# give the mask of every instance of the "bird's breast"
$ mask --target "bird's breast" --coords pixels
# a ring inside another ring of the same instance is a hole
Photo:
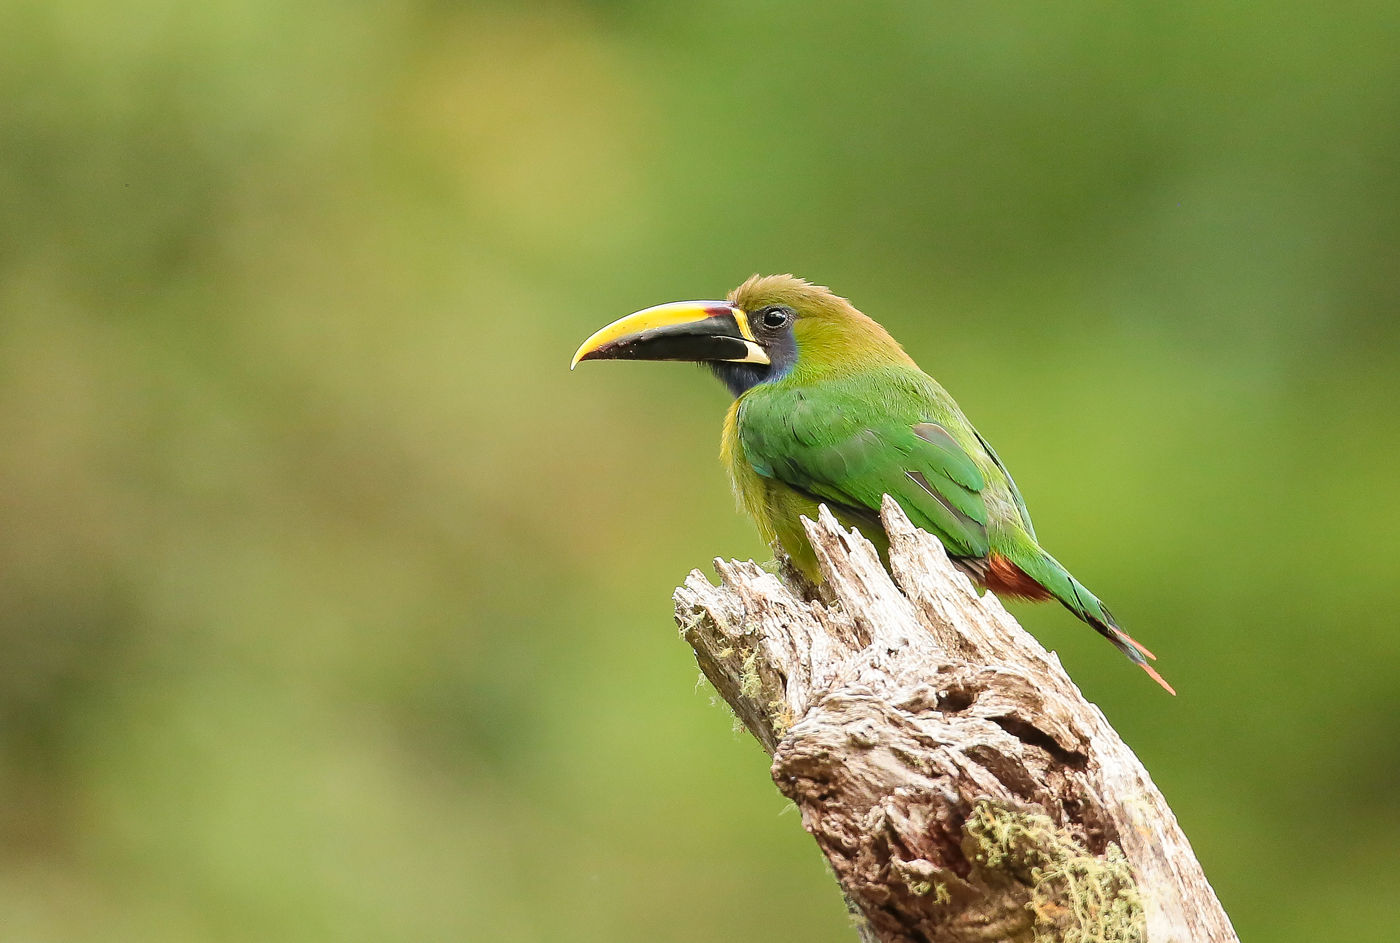
[[[755,520],[767,540],[771,540],[771,526],[765,509],[763,481],[747,459],[743,446],[740,428],[742,396],[732,404],[726,415],[721,436],[720,459],[729,477],[738,505]]]

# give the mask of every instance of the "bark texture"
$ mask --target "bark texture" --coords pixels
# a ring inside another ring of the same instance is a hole
[[[868,540],[844,530],[826,510],[807,527],[826,579],[818,591],[790,572],[777,576],[752,563],[716,561],[719,587],[694,570],[675,594],[677,620],[703,671],[748,729],[772,756],[772,780],[797,806],[863,923],[862,937],[884,943],[1010,941],[1225,943],[1238,940],[1174,816],[1138,760],[1047,651],[1017,624],[991,593],[980,596],[949,561],[939,541],[913,527],[888,497],[882,515],[890,540],[891,579]]]

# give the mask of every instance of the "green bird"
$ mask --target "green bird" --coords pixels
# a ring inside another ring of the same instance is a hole
[[[878,515],[883,496],[889,494],[917,526],[938,538],[955,564],[976,583],[999,594],[1035,600],[1055,599],[1102,635],[1169,692],[1176,693],[1148,662],[1156,657],[1124,632],[1102,602],[1039,545],[1025,502],[1005,466],[942,386],[921,370],[884,328],[828,289],[789,275],[753,276],[721,301],[676,302],[644,309],[602,328],[581,344],[570,366],[593,359],[671,360],[701,362],[709,366],[735,397],[724,422],[721,452],[740,504],[754,519],[765,541],[777,540],[796,566],[815,582],[820,579],[816,558],[799,518],[815,519],[823,502],[846,527],[858,526],[886,558],[888,543]]]

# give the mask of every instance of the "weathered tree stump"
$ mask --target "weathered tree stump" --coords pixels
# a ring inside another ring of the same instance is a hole
[[[1018,625],[991,593],[979,595],[949,561],[939,541],[915,528],[888,497],[881,516],[891,538],[889,576],[869,541],[841,527],[826,509],[807,528],[826,579],[816,590],[791,571],[777,576],[752,563],[716,561],[718,588],[695,570],[675,593],[677,619],[707,678],[772,757],[771,775],[781,792],[794,802],[862,922],[862,935],[884,943],[1013,941],[1226,943],[1238,939],[1171,811],[1139,761],[1068,677],[1058,660]]]

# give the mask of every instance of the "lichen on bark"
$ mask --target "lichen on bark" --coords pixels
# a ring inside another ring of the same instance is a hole
[[[1003,871],[1028,888],[1034,943],[1142,943],[1146,938],[1145,913],[1129,863],[1116,843],[1108,843],[1102,855],[1094,855],[1067,830],[1056,825],[1048,816],[1015,810],[994,802],[978,802],[964,827],[969,857],[981,868]]]

